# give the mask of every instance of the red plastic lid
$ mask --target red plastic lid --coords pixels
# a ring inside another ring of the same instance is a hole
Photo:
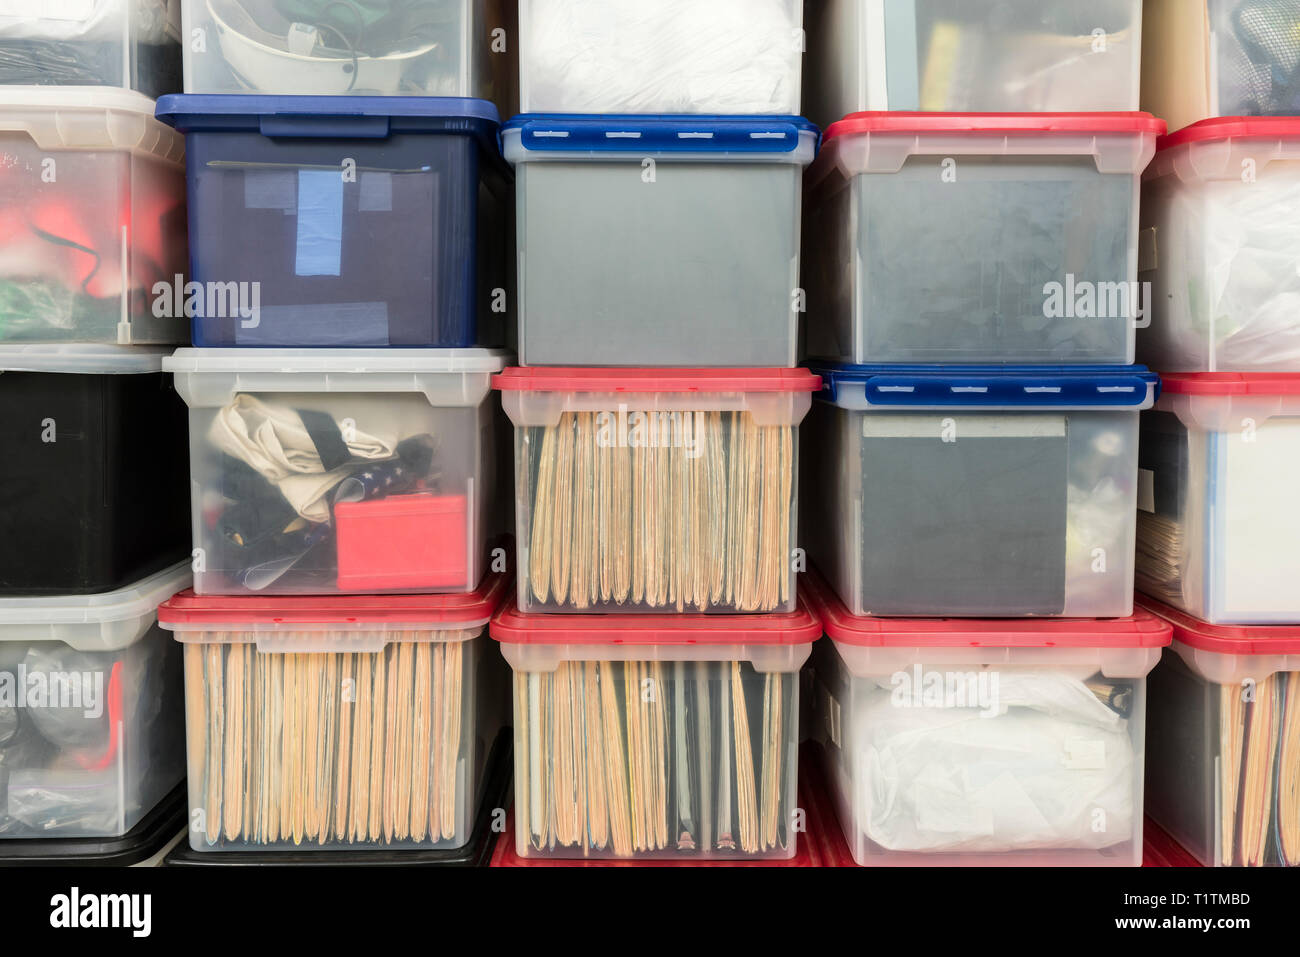
[[[1174,640],[1190,647],[1211,652],[1236,655],[1293,654],[1300,653],[1300,625],[1262,625],[1240,626],[1217,625],[1204,622],[1147,596],[1139,595],[1137,599],[1138,604],[1166,621],[1172,626]]]
[[[822,636],[821,625],[801,597],[794,613],[747,615],[669,614],[555,614],[525,615],[519,612],[514,598],[503,604],[492,621],[490,629],[492,638],[507,644],[560,645],[795,645],[812,643]]]
[[[1161,375],[1163,393],[1174,394],[1223,396],[1242,395],[1300,395],[1300,373],[1170,373]]]
[[[1157,151],[1173,148],[1190,142],[1217,141],[1231,139],[1281,139],[1300,136],[1300,118],[1292,117],[1215,117],[1198,122],[1161,137],[1157,142]]]
[[[824,581],[814,571],[801,575],[801,588],[809,605],[821,619],[827,635],[834,640],[855,646],[950,647],[1044,647],[1103,648],[1164,647],[1171,643],[1172,627],[1150,613],[1139,611],[1129,618],[1113,619],[1058,619],[1030,618],[995,620],[973,619],[920,619],[880,618],[852,615]]]
[[[210,625],[307,624],[373,624],[383,626],[406,623],[452,625],[486,621],[497,611],[513,579],[505,573],[488,574],[475,592],[464,594],[355,596],[349,595],[297,596],[197,596],[188,588],[159,606],[158,622],[196,626]]]
[[[492,378],[493,386],[500,391],[654,393],[681,392],[705,393],[766,392],[820,392],[822,379],[804,369],[740,369],[734,370],[629,368],[625,369],[577,368],[509,368]]]
[[[839,136],[875,132],[917,134],[956,133],[1040,134],[1069,133],[1147,133],[1159,136],[1165,134],[1167,126],[1164,121],[1144,112],[1006,113],[960,113],[903,111],[897,112],[872,111],[855,113],[831,125],[824,134],[824,142]]]

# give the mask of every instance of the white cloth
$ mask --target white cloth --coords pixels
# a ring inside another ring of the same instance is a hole
[[[218,412],[209,430],[208,440],[221,451],[244,462],[277,487],[302,518],[318,523],[329,521],[330,511],[326,497],[331,490],[356,470],[351,466],[325,470],[311,437],[298,414],[288,407],[264,402],[250,395],[240,393],[232,403]],[[352,428],[343,433],[343,438],[354,459],[381,461],[394,458],[397,442],[396,436],[375,436]]]
[[[900,707],[888,687],[868,688],[865,704],[856,713],[853,780],[858,783],[857,810],[868,838],[890,851],[998,852],[1052,848],[1099,849],[1129,840],[1133,834],[1135,757],[1126,721],[1099,700],[1080,678],[1064,672],[999,671],[994,708],[984,717],[981,708]]]
[[[561,109],[583,113],[650,113],[791,114],[799,111],[801,0],[535,0],[531,0],[523,22],[528,111],[543,112]]]

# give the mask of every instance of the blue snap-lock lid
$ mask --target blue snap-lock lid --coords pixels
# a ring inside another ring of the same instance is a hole
[[[731,153],[777,154],[794,152],[799,146],[803,135],[810,133],[820,140],[820,130],[808,120],[797,116],[669,115],[665,114],[631,115],[524,114],[507,121],[501,131],[520,130],[522,148],[533,151]]]
[[[385,96],[346,96],[215,94],[171,94],[159,98],[155,112],[158,119],[183,132],[256,132],[271,138],[382,139],[397,133],[459,135],[474,136],[492,156],[498,153],[497,136],[500,120],[496,107],[487,100],[447,97]]]
[[[1160,378],[1143,366],[942,366],[908,365],[890,366],[811,362],[808,368],[823,379],[823,389],[817,399],[846,407],[943,407],[981,409],[1003,409],[1055,407],[1133,409],[1144,408],[1159,395]]]

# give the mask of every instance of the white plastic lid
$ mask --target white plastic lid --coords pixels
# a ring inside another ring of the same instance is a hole
[[[0,599],[0,642],[58,640],[78,651],[116,651],[129,646],[142,638],[156,621],[158,605],[179,591],[190,586],[192,578],[188,561],[158,573],[135,584],[112,592],[85,595]]]
[[[175,373],[310,373],[359,374],[496,373],[502,371],[513,358],[506,350],[473,348],[459,349],[345,349],[181,348],[164,360],[162,369]]]
[[[127,346],[73,343],[63,344],[20,344],[0,346],[0,372],[15,371],[84,374],[128,374],[155,373],[163,370],[163,362],[172,350],[168,347]]]
[[[121,150],[155,157],[181,166],[184,158],[184,139],[182,135],[155,118],[155,102],[147,96],[130,90],[106,87],[68,86],[6,86],[0,101],[0,130],[25,132],[43,149]]]

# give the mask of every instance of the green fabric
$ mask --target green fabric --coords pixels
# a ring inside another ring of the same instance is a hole
[[[119,314],[119,300],[115,297],[108,299],[97,299],[78,290],[74,291],[60,284],[41,281],[0,280],[0,341],[67,340],[93,338],[98,339],[111,338]]]

